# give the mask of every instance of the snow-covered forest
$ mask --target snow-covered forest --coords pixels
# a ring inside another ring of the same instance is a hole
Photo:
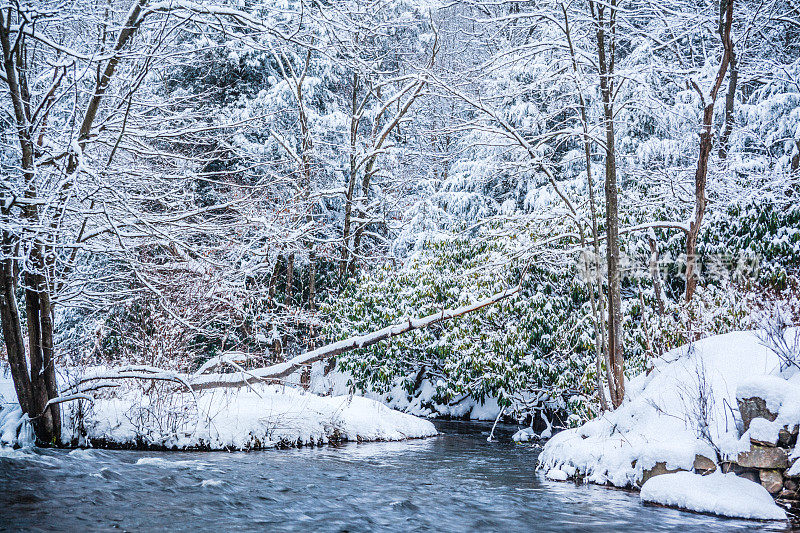
[[[789,453],[782,466],[741,466],[774,496],[799,497],[795,445],[800,414],[800,296],[800,3],[794,0],[453,0],[70,0],[0,1],[0,167],[0,322],[3,342],[0,348],[0,436],[4,445],[109,446],[245,449],[346,440],[392,440],[438,433],[424,417],[468,418],[519,424],[518,442],[559,434],[540,458],[549,477],[637,487],[663,462],[665,473],[697,469],[696,456],[721,467],[752,442]],[[680,419],[686,433],[669,452],[641,448],[664,433],[663,416]],[[655,502],[725,515],[718,506],[686,503],[664,482],[646,492]],[[600,457],[601,436],[625,433],[632,449]],[[744,414],[751,398],[759,398],[771,416]],[[760,506],[749,517],[775,518],[775,509]],[[780,472],[779,488],[769,487],[762,472]],[[754,374],[768,375],[768,386],[747,385]],[[692,371],[676,370],[675,361],[692,361]],[[265,401],[271,405],[269,429],[263,423]],[[585,447],[569,444],[568,436],[579,434]],[[342,395],[352,399],[343,410],[334,401]],[[322,420],[342,415],[335,427]]]

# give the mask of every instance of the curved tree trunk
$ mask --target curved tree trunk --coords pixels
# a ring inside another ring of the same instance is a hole
[[[720,0],[720,22],[718,30],[723,46],[723,54],[715,81],[707,102],[701,89],[694,83],[694,88],[699,94],[703,107],[703,114],[700,135],[700,148],[695,177],[695,204],[694,219],[690,224],[690,229],[687,235],[686,252],[686,287],[685,298],[687,303],[691,301],[698,283],[697,262],[697,245],[701,224],[706,210],[707,202],[706,192],[708,165],[713,143],[713,121],[714,109],[718,94],[729,66],[733,63],[735,69],[735,60],[732,37],[733,4],[735,0]],[[726,118],[725,143],[732,125],[733,91],[735,91],[737,74],[735,70],[731,74],[729,89],[730,112]],[[727,149],[724,145],[720,150]]]

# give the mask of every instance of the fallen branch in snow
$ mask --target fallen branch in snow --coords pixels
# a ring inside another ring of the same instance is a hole
[[[285,362],[252,370],[246,376],[242,373],[195,375],[188,381],[193,390],[201,390],[222,387],[242,387],[260,381],[267,381],[285,378],[302,367],[340,354],[355,349],[364,348],[385,340],[413,330],[424,328],[436,323],[476,311],[501,301],[519,292],[521,286],[517,286],[470,305],[449,309],[417,319],[410,318],[398,323],[373,332],[339,341],[302,354]]]
[[[50,399],[45,406],[45,409],[51,405],[58,404],[70,401],[81,400],[86,400],[92,402],[96,399],[88,394],[79,393],[77,394],[67,395],[54,398]]]
[[[122,379],[134,379],[143,380],[166,381],[177,383],[185,387],[188,391],[193,392],[192,388],[185,377],[178,373],[148,366],[126,366],[107,372],[103,372],[83,377],[64,391],[61,397],[76,396],[101,388],[114,386],[114,381]],[[99,387],[95,382],[100,382]],[[86,384],[91,384],[86,388]]]
[[[196,391],[223,387],[238,388],[264,381],[268,382],[281,380],[303,367],[354,349],[364,348],[393,337],[440,322],[470,313],[499,302],[519,292],[520,284],[476,303],[452,309],[447,309],[418,319],[408,318],[398,323],[370,333],[345,339],[302,354],[285,362],[247,371],[229,357],[214,358],[194,374],[189,376],[148,366],[128,366],[84,377],[64,391],[57,401],[68,401],[72,399],[81,399],[86,393],[99,388],[114,386],[114,381],[126,379],[169,381],[184,385],[192,394]],[[222,364],[230,364],[239,371],[235,373],[223,373],[202,374],[202,372]]]

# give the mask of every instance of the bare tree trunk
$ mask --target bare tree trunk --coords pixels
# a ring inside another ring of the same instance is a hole
[[[378,171],[376,164],[380,151],[390,134],[399,130],[402,120],[418,97],[420,96],[427,85],[427,80],[418,80],[410,89],[411,93],[405,102],[401,104],[399,100],[397,101],[398,109],[394,117],[390,118],[380,133],[378,129],[383,114],[386,110],[385,106],[376,116],[373,128],[373,141],[370,154],[366,162],[361,184],[361,190],[362,196],[358,211],[358,218],[362,219],[355,230],[353,239],[352,258],[350,264],[350,273],[355,272],[357,258],[360,254],[360,245],[363,234],[368,224],[364,219],[368,216],[366,208],[369,194],[371,177]],[[427,67],[432,68],[438,49],[438,36]],[[377,94],[380,100],[380,89]]]
[[[686,290],[685,295],[686,303],[690,302],[696,289],[698,278],[696,271],[697,257],[697,244],[702,221],[707,207],[706,189],[709,158],[712,150],[713,140],[712,128],[715,103],[729,65],[733,57],[733,42],[731,36],[734,0],[720,0],[720,22],[718,30],[723,44],[723,53],[715,82],[707,102],[701,89],[693,82],[694,87],[700,96],[703,107],[703,114],[700,135],[700,148],[695,178],[695,206],[694,219],[690,224],[686,246]]]
[[[55,372],[52,362],[53,335],[50,304],[45,276],[45,263],[42,251],[44,246],[39,236],[34,236],[30,243],[30,250],[20,249],[20,253],[28,253],[28,259],[24,273],[27,329],[30,366],[29,373],[15,291],[16,281],[14,244],[9,234],[4,232],[3,253],[8,252],[3,267],[2,325],[15,387],[20,405],[32,420],[37,437],[42,442],[51,443],[60,438],[60,410],[57,404],[48,407],[48,400],[56,397]],[[25,187],[24,197],[26,202],[22,207],[22,215],[30,232],[39,226],[40,220],[36,201],[37,196],[34,143],[31,128],[30,92],[28,86],[24,37],[16,36],[11,45],[11,10],[6,25],[0,16],[0,47],[3,53],[3,68],[13,109],[21,155],[21,166]]]
[[[32,389],[27,364],[21,322],[16,299],[16,279],[14,269],[14,245],[10,235],[4,230],[2,248],[2,262],[0,266],[0,326],[6,348],[10,368],[18,400],[23,412],[28,413],[33,413]]]
[[[350,240],[353,197],[357,180],[357,159],[356,150],[359,122],[360,124],[358,100],[357,98],[359,81],[357,73],[353,74],[353,85],[351,97],[350,147],[349,168],[348,185],[345,198],[345,210],[343,227],[341,259],[340,264],[340,276],[344,279],[347,274],[350,248]]]
[[[610,379],[609,386],[613,408],[620,407],[624,397],[624,363],[622,335],[621,283],[619,242],[618,197],[616,175],[614,116],[614,79],[616,0],[612,0],[609,4],[590,2],[590,8],[596,24],[596,34],[601,95],[602,94],[604,127],[606,136],[605,159],[606,236],[607,240],[608,312],[607,330],[608,334],[607,352],[610,369]],[[607,21],[604,14],[607,8],[609,12]]]
[[[277,281],[279,276],[281,260],[281,256],[279,254],[276,258],[272,273],[270,277],[268,291],[268,298],[271,303],[274,298]]]
[[[293,285],[294,263],[295,256],[294,251],[288,255],[287,260],[286,284],[285,291],[285,304],[289,306],[293,297]]]
[[[657,302],[659,315],[664,315],[665,311],[665,307],[662,294],[662,289],[660,273],[658,266],[659,257],[657,243],[653,237],[648,238],[651,254],[649,267],[653,285],[655,298]]]
[[[729,140],[734,124],[734,114],[735,96],[738,79],[738,65],[735,53],[731,46],[730,59],[730,70],[729,82],[725,104],[725,127],[720,140],[719,158],[723,160],[727,158],[729,147]]]
[[[316,262],[314,256],[312,254],[309,266],[309,287],[308,306],[310,311],[314,311],[315,307],[316,279]]]
[[[591,227],[594,253],[592,266],[586,261],[585,266],[589,279],[590,302],[595,324],[595,348],[596,384],[598,391],[598,397],[602,411],[608,411],[608,403],[603,382],[603,364],[606,351],[605,346],[605,328],[604,309],[602,295],[602,283],[600,279],[599,256],[599,236],[596,206],[591,168],[591,139],[589,135],[585,101],[581,88],[577,87],[578,91],[580,114],[582,124],[584,152],[592,223]],[[565,22],[564,29],[570,52],[573,70],[578,85],[579,71],[566,8],[562,2],[561,7]],[[598,288],[599,302],[596,301],[594,292],[595,282]],[[584,236],[581,228],[581,236],[582,246],[584,246]]]
[[[49,305],[42,305],[48,301],[42,275],[36,273],[26,272],[24,276],[26,287],[25,291],[28,337],[28,347],[30,363],[30,377],[33,406],[33,421],[38,438],[45,442],[52,442],[60,436],[60,412],[52,409],[58,405],[47,406],[52,390],[54,398],[58,396],[55,384],[55,376],[51,357],[52,353],[52,323],[48,314],[50,312]],[[36,261],[34,265],[39,268],[41,264]]]

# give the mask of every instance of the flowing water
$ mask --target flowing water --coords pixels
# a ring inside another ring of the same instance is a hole
[[[640,504],[638,494],[599,487],[546,481],[536,469],[536,449],[510,444],[511,427],[500,428],[500,442],[486,442],[490,425],[464,422],[439,422],[442,437],[408,442],[351,444],[345,446],[235,453],[215,452],[158,452],[83,450],[0,451],[0,530],[67,531],[355,531],[698,531],[788,531],[792,526],[785,523],[761,523],[719,518]]]

